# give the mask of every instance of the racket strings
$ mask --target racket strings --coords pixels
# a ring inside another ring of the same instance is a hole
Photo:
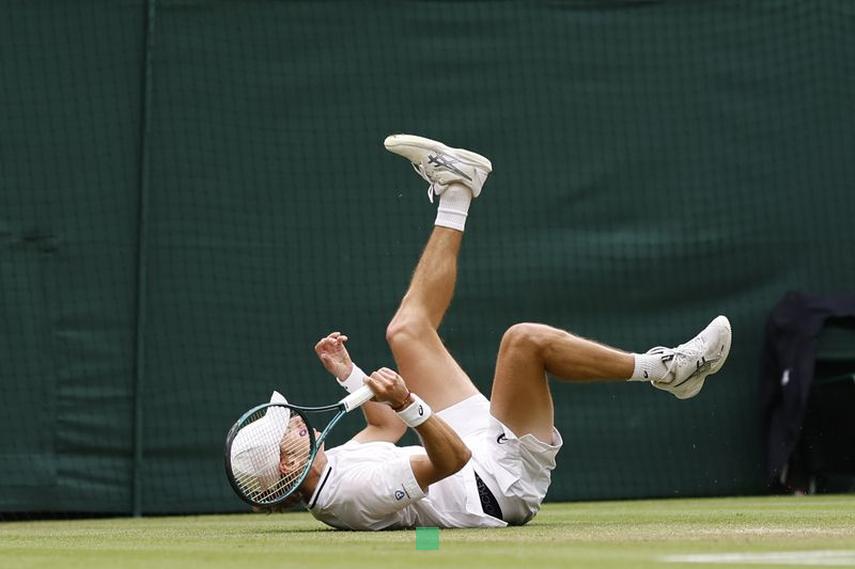
[[[268,500],[276,499],[284,494],[293,492],[301,481],[306,470],[311,452],[311,446],[308,434],[308,427],[298,415],[291,419],[288,431],[279,446],[280,472],[280,479],[271,491],[272,493]]]
[[[251,468],[235,468],[235,459],[232,460],[234,479],[243,494],[253,502],[260,504],[269,504],[277,501],[292,493],[300,483],[307,468],[312,451],[309,427],[299,415],[292,414],[282,436],[278,437],[281,430],[251,427],[256,422],[265,417],[265,409],[247,418],[241,434],[247,447],[252,449]]]

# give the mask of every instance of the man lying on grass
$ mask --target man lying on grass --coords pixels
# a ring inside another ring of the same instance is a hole
[[[375,530],[424,526],[451,527],[498,527],[524,524],[535,516],[546,494],[562,439],[553,422],[553,406],[547,374],[566,381],[606,380],[645,381],[682,399],[697,395],[707,377],[721,369],[731,345],[731,327],[724,315],[716,318],[694,338],[675,348],[656,347],[643,354],[628,353],[543,324],[521,323],[508,328],[501,340],[490,399],[481,394],[444,346],[437,331],[452,299],[456,279],[458,254],[471,200],[479,196],[493,165],[483,156],[419,137],[400,135],[387,137],[385,148],[408,159],[430,185],[429,196],[440,196],[436,225],[414,272],[410,285],[385,334],[400,373],[384,368],[366,376],[352,361],[345,346],[348,337],[336,332],[320,340],[314,348],[324,366],[350,392],[367,383],[376,398],[362,407],[368,425],[345,445],[319,451],[309,473],[295,495],[317,519],[338,529]],[[279,473],[306,466],[292,454],[280,452]],[[396,447],[408,426],[416,430],[423,446]],[[306,436],[306,429],[290,430],[288,436]]]

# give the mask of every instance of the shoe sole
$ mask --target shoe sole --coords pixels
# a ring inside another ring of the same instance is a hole
[[[449,147],[440,142],[419,136],[402,134],[388,136],[384,141],[384,145],[387,150],[396,154],[402,154],[399,150],[408,147],[426,151],[432,151],[447,154],[452,154],[470,165],[483,169],[488,173],[492,172],[492,165],[490,160],[483,156],[474,152],[463,149]]]
[[[732,328],[729,320],[725,315],[720,315],[713,320],[713,323],[717,321],[722,321],[727,331],[727,336],[722,354],[719,360],[712,366],[709,375],[711,375],[719,371],[726,361],[729,355],[732,342]]]
[[[706,378],[716,373],[721,369],[728,358],[732,342],[732,329],[729,320],[724,315],[719,315],[707,326],[709,327],[719,321],[724,325],[727,331],[727,335],[724,347],[718,360],[711,365],[708,372],[695,380],[690,391],[680,394],[674,391],[669,391],[679,399],[683,400],[691,398],[697,395],[703,387]],[[681,386],[685,385],[690,382],[684,382]]]

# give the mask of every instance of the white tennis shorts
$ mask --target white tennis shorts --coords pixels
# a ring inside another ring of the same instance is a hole
[[[543,442],[530,433],[519,438],[507,427],[490,414],[490,401],[480,393],[436,413],[452,427],[471,450],[475,470],[499,502],[504,520],[512,525],[523,525],[536,515],[551,483],[551,472],[556,466],[555,458],[563,443],[560,433],[553,426],[553,437],[550,443]]]

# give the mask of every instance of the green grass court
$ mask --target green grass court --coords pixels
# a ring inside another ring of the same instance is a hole
[[[56,567],[89,569],[150,567],[265,568],[300,567],[414,567],[515,568],[568,567],[601,568],[732,567],[855,566],[855,496],[769,497],[548,504],[529,526],[499,530],[441,530],[439,551],[416,551],[414,531],[353,533],[330,530],[306,514],[205,516],[122,519],[15,522],[0,524],[0,568]]]

